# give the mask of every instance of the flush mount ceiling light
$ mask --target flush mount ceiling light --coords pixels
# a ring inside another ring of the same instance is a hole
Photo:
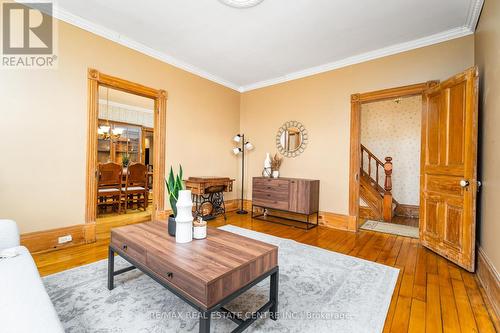
[[[248,8],[253,7],[261,3],[264,0],[218,0],[222,3],[231,7],[236,8]]]

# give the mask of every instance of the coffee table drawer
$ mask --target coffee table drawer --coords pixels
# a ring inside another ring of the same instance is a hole
[[[183,291],[188,295],[195,298],[203,304],[206,304],[206,287],[205,283],[196,277],[170,264],[160,256],[152,253],[147,253],[147,266],[164,280],[169,282],[177,288]]]
[[[111,245],[117,249],[121,251],[131,258],[142,263],[146,263],[146,251],[143,247],[131,242],[124,239],[118,235],[112,234],[111,241]]]

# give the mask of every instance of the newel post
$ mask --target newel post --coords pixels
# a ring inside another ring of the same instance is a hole
[[[392,157],[386,157],[384,165],[385,177],[384,187],[385,193],[384,191],[383,206],[383,217],[384,221],[389,222],[392,220],[392,205],[393,201],[392,196],[392,169],[393,171]]]

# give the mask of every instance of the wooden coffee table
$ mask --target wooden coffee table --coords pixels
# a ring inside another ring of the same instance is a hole
[[[210,332],[210,320],[213,312],[221,312],[227,314],[227,318],[239,325],[233,332],[242,332],[265,312],[269,310],[271,319],[277,320],[278,292],[278,248],[273,245],[214,228],[207,228],[208,237],[203,240],[195,240],[186,244],[177,244],[174,237],[168,236],[166,222],[155,221],[112,229],[108,263],[108,289],[113,290],[115,276],[137,268],[179,297],[200,312],[199,332]],[[228,303],[267,277],[270,277],[270,300],[248,318],[242,318],[223,307]],[[116,271],[114,271],[114,256],[115,252],[133,265]]]

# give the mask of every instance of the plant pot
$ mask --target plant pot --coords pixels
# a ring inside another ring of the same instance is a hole
[[[196,239],[203,239],[207,237],[207,224],[204,220],[203,222],[197,222],[193,223],[193,238]]]
[[[180,190],[179,193],[179,198],[177,202],[177,215],[175,219],[176,221],[176,230],[175,235],[177,243],[187,243],[192,241],[193,231],[193,222],[192,207],[193,205],[191,197],[191,190]]]
[[[278,170],[274,170],[273,172],[272,170],[272,178],[279,178],[279,172]]]
[[[168,233],[169,235],[174,237],[176,233],[176,223],[175,216],[172,214],[170,214],[168,220]]]

